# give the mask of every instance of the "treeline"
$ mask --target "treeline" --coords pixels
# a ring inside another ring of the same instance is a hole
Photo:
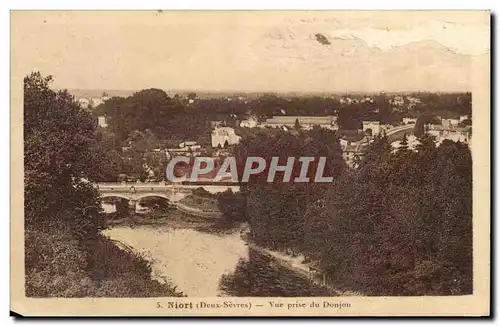
[[[392,150],[387,138],[378,138],[372,143],[358,170],[335,169],[340,172],[331,184],[271,184],[259,182],[250,182],[245,190],[247,198],[247,214],[250,221],[252,242],[270,249],[302,254],[327,275],[328,283],[352,291],[373,295],[451,295],[472,293],[472,164],[470,151],[465,144],[445,141],[437,148],[433,139],[424,135],[417,151],[408,150],[405,139],[397,153]],[[240,153],[292,156],[300,154],[307,156],[308,146],[297,151],[294,146],[279,146],[285,135],[271,135],[267,141],[264,134],[259,140],[245,139],[239,145]],[[340,157],[340,150],[334,145],[328,154],[334,162]],[[302,142],[300,135],[294,142]]]
[[[26,296],[31,297],[73,297],[104,296],[115,297],[180,296],[173,287],[151,279],[151,266],[141,255],[123,250],[115,243],[99,233],[106,227],[99,194],[90,182],[101,180],[104,173],[102,168],[110,165],[111,160],[98,144],[94,122],[91,115],[74,102],[72,96],[65,91],[55,92],[50,89],[51,77],[44,77],[39,73],[33,73],[24,79],[24,168],[25,282]]]
[[[105,152],[109,159],[107,164],[101,166],[102,171],[100,181],[135,181],[139,180],[143,182],[149,178],[147,169],[151,168],[154,173],[155,179],[159,177],[165,178],[165,169],[167,165],[167,158],[164,152],[155,152],[155,149],[160,148],[160,139],[148,129],[142,131],[136,130],[130,133],[125,142],[125,149],[119,146],[118,138],[114,132],[100,128],[98,128],[96,137],[99,144],[100,149]]]
[[[94,112],[95,115],[106,115],[108,119],[109,129],[116,136],[116,148],[120,147],[129,139],[132,132],[148,130],[167,145],[174,146],[185,140],[196,141],[204,146],[210,143],[210,121],[223,121],[229,126],[237,126],[237,121],[252,116],[262,120],[274,115],[309,116],[337,115],[341,129],[350,130],[360,129],[362,120],[378,120],[382,123],[397,124],[401,122],[404,115],[418,116],[424,113],[432,113],[446,117],[451,115],[456,116],[471,113],[471,93],[444,94],[426,93],[411,94],[421,98],[421,102],[412,107],[407,103],[397,109],[390,102],[393,97],[385,94],[370,95],[371,101],[361,101],[365,96],[355,95],[349,96],[357,103],[342,103],[339,97],[302,96],[282,96],[275,94],[264,94],[258,97],[247,98],[243,97],[197,98],[195,93],[191,93],[186,97],[177,96],[171,97],[161,89],[144,89],[128,97],[113,97],[97,107]]]

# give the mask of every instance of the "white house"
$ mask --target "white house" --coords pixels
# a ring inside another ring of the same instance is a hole
[[[195,141],[187,141],[183,142],[179,144],[179,148],[190,147],[197,145],[197,142]]]
[[[242,120],[239,125],[240,125],[240,127],[250,128],[254,128],[257,127],[258,123],[258,122],[255,118],[251,117],[245,120]]]
[[[86,98],[79,98],[77,101],[80,106],[86,109],[89,105],[90,104],[90,100]]]
[[[404,103],[404,98],[401,96],[396,96],[392,99],[391,103],[396,106],[402,106]]]
[[[456,126],[460,123],[460,120],[458,119],[442,119],[441,121],[442,125],[446,128],[450,128]]]
[[[417,118],[414,118],[407,117],[403,118],[403,123],[406,124],[412,124],[416,123]]]
[[[363,126],[363,132],[367,133],[367,130],[371,130],[372,135],[375,136],[379,134],[380,134],[381,130],[380,122],[378,121],[364,121],[362,122]]]
[[[236,135],[235,131],[233,128],[229,127],[218,127],[213,130],[211,136],[212,147],[216,148],[220,146],[221,148],[225,147],[226,144],[229,145],[237,144],[241,138],[240,136]]]
[[[409,135],[408,137],[407,135],[407,143],[408,149],[413,150],[417,149],[416,148],[420,143],[417,137],[413,135]],[[391,143],[391,147],[396,151],[401,147],[401,140],[398,140]]]
[[[106,116],[98,116],[98,125],[103,128],[107,128],[108,126],[106,118]]]
[[[445,139],[451,140],[456,142],[457,141],[465,143],[470,144],[471,136],[471,131],[470,127],[463,127],[465,128],[450,126],[440,125],[436,125],[428,124],[426,127],[428,134],[436,137],[436,146],[440,145]]]
[[[366,147],[369,143],[364,139],[357,142],[341,142],[342,156],[345,161],[349,167],[356,168],[358,165],[359,161],[363,158]]]

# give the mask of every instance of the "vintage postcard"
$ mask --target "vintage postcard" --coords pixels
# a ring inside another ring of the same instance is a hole
[[[11,206],[11,311],[24,316],[489,316],[490,304],[490,11],[179,11],[157,10],[153,11],[11,11]]]

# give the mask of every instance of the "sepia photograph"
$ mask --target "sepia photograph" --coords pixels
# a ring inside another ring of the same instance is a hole
[[[490,11],[185,11],[151,10],[147,11],[11,11],[11,121],[12,127],[11,310],[21,315],[153,315],[355,315],[489,315],[490,181]]]

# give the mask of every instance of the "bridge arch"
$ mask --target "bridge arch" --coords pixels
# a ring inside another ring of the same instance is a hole
[[[170,202],[172,201],[171,196],[165,195],[167,194],[155,193],[144,193],[146,194],[141,194],[134,197],[134,201],[135,200],[139,202],[142,199],[147,198],[151,198],[155,197],[162,198]]]
[[[101,194],[101,199],[110,198],[121,198],[129,201],[133,199],[129,196],[121,194]]]

